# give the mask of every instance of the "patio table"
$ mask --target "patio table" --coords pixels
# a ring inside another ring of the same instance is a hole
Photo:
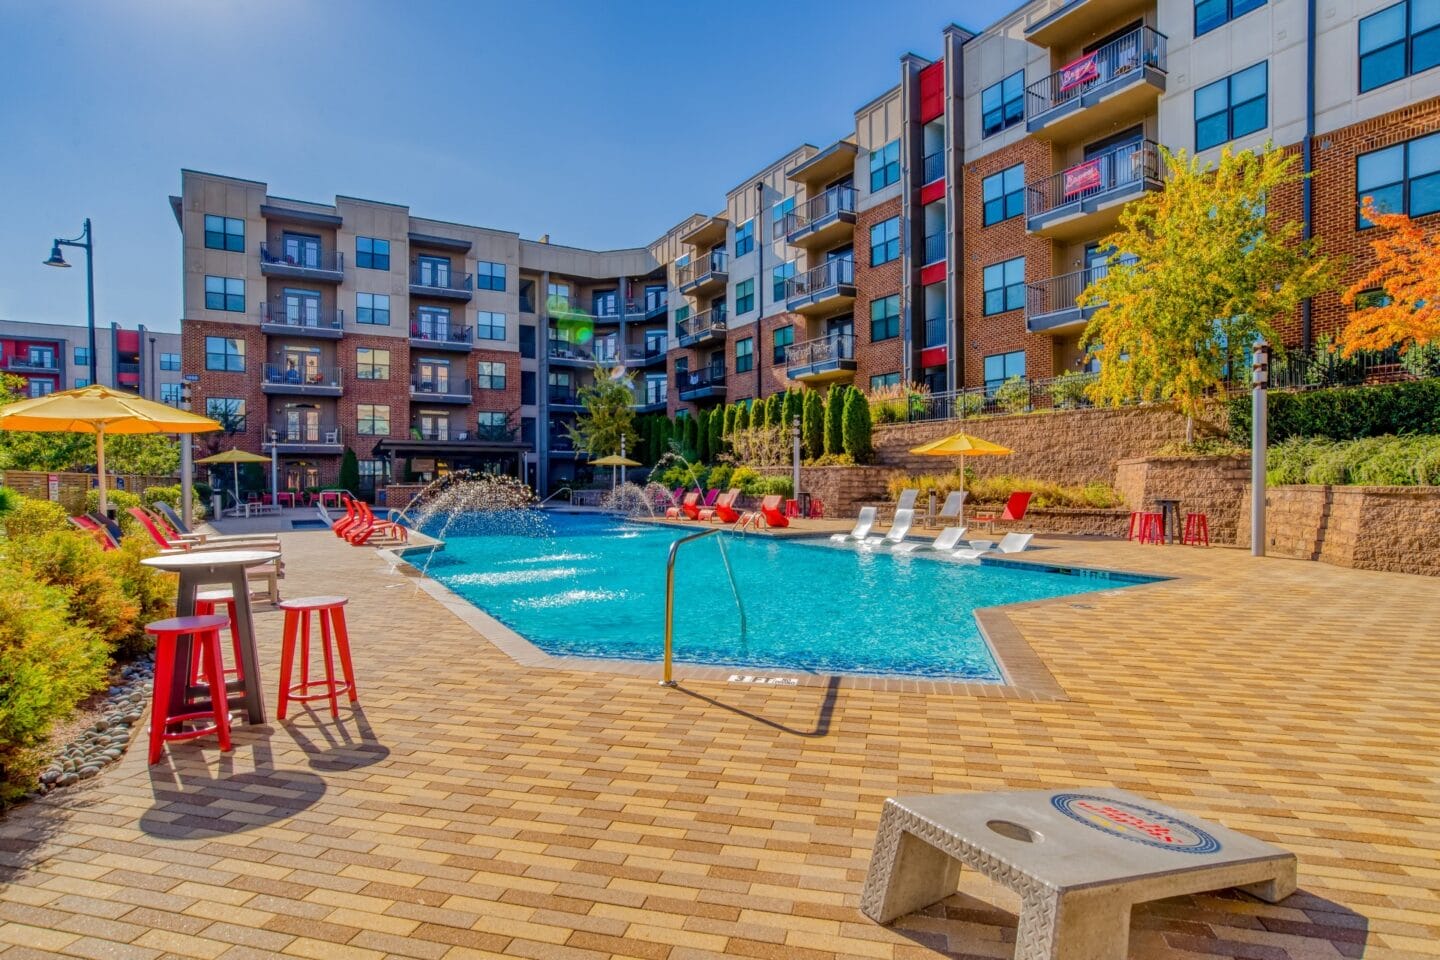
[[[235,599],[235,626],[240,642],[241,678],[226,683],[227,694],[239,694],[238,703],[245,710],[249,724],[263,724],[265,720],[261,681],[246,569],[274,561],[281,556],[277,551],[236,549],[208,551],[150,557],[141,561],[143,565],[180,574],[175,615],[182,617],[194,616],[196,596],[200,589],[209,586],[229,586]],[[177,666],[171,679],[171,704],[185,707],[181,712],[200,712],[209,708],[208,686],[190,684],[191,638],[183,635],[177,643],[176,658]]]
[[[339,509],[342,505],[341,498],[341,491],[335,491],[328,490],[318,492],[319,505],[327,508],[332,507]]]
[[[275,495],[275,500],[277,505],[287,505],[293,509],[296,505],[296,496],[294,492],[285,491],[279,492]]]
[[[1181,538],[1180,517],[1179,510],[1181,502],[1177,499],[1157,498],[1155,502],[1159,512],[1162,516],[1162,539],[1172,544],[1177,543]]]

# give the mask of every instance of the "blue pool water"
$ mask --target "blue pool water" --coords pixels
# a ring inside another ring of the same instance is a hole
[[[972,614],[976,608],[1089,592],[1118,586],[1111,580],[997,566],[964,564],[809,542],[720,534],[682,547],[676,569],[675,657],[678,662],[823,673],[847,673],[999,680],[1002,676]],[[471,517],[446,533],[446,548],[432,558],[429,574],[550,654],[659,661],[663,648],[664,569],[670,543],[691,530],[632,523],[594,515],[548,514],[537,524]],[[737,611],[716,544],[723,537],[747,613],[748,633],[741,637]]]

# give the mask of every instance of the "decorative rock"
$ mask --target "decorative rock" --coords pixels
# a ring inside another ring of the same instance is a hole
[[[72,785],[80,780],[79,775],[73,772],[67,772],[58,780],[57,785],[62,787]]]

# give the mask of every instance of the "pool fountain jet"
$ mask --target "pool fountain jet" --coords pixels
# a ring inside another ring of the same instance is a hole
[[[514,535],[544,535],[550,530],[542,511],[536,509],[537,498],[529,486],[517,478],[494,474],[463,471],[444,476],[428,485],[399,514],[411,526],[442,542],[453,526],[460,520],[470,532],[499,532]],[[428,576],[429,565],[440,546],[439,542],[429,550],[420,569],[421,577]]]
[[[674,504],[674,499],[670,492],[657,483],[651,482],[643,486],[627,481],[620,484],[601,498],[600,509],[631,519],[647,518],[652,519],[662,515],[665,508]]]

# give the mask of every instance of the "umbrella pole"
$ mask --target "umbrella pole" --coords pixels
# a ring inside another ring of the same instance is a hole
[[[233,472],[234,494],[237,512],[240,506],[238,476],[239,462],[232,465]]]
[[[106,487],[106,477],[104,447],[104,422],[96,423],[97,467],[97,472],[99,480],[99,491],[98,495],[99,513],[103,516],[108,516],[108,501]]]

